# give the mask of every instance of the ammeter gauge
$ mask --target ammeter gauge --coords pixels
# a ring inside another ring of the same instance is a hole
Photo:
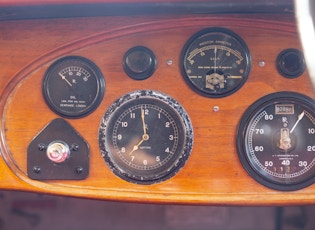
[[[92,62],[86,58],[75,56],[68,56],[58,60],[49,67],[45,74],[43,81],[43,93],[45,100],[50,108],[59,115],[69,118],[79,118],[87,115],[97,108],[103,98],[105,87],[105,82],[102,74],[98,67]]]
[[[193,129],[189,117],[181,105],[169,96],[156,91],[144,90],[132,92],[123,96],[111,105],[105,114],[101,122],[99,130],[99,143],[102,155],[111,170],[119,177],[129,182],[144,184],[151,184],[163,181],[175,175],[184,165],[191,153],[193,140]]]
[[[237,137],[237,142],[238,154],[242,164],[249,174],[260,183],[271,188],[279,190],[296,190],[312,184],[315,180],[315,104],[313,100],[307,96],[292,92],[280,92],[268,95],[255,102],[245,113],[239,126]]]
[[[220,28],[210,28],[201,31],[192,36],[184,46],[181,57],[181,68],[184,78],[191,88],[200,94],[207,97],[218,98],[227,96],[237,91],[244,84],[248,77],[251,66],[251,59],[249,50],[244,41],[236,34],[228,29]]]

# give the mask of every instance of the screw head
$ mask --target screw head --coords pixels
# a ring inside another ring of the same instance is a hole
[[[44,143],[40,143],[39,145],[38,143],[38,147],[39,151],[44,151],[46,149],[46,145]]]
[[[214,106],[213,109],[214,112],[218,112],[220,110],[219,106]]]
[[[78,151],[79,149],[79,145],[77,144],[72,144],[72,150],[74,151]]]
[[[262,60],[258,62],[258,64],[260,67],[264,67],[266,64],[267,63],[263,60]]]
[[[173,60],[172,59],[168,59],[166,62],[167,65],[170,66],[173,64]]]
[[[33,169],[33,171],[37,174],[39,174],[41,170],[42,169],[38,166],[34,166]]]
[[[76,168],[75,171],[78,175],[79,174],[83,173],[84,170],[83,167],[80,166]]]

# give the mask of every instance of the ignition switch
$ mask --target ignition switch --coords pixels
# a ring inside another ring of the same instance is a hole
[[[47,156],[52,162],[57,163],[61,163],[68,159],[70,156],[70,150],[68,144],[62,141],[53,141],[48,145],[46,153]]]

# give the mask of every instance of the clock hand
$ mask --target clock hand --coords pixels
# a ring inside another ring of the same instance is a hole
[[[147,134],[143,134],[142,138],[140,142],[134,146],[132,150],[129,154],[130,155],[135,151],[139,149],[139,147],[143,142],[144,141],[150,140],[149,139],[149,135]]]
[[[136,145],[134,146],[132,150],[129,154],[130,155],[135,151],[139,149],[139,147],[142,143],[142,142],[147,140],[149,139],[149,135],[146,132],[146,128],[145,121],[144,116],[145,118],[144,110],[141,106],[141,117],[143,129],[143,133],[141,141]]]
[[[134,151],[138,150],[139,146],[141,145],[144,140],[143,138],[138,144],[134,146],[132,150],[129,154],[130,156]]]
[[[146,128],[145,121],[144,116],[145,118],[144,111],[144,110],[141,106],[141,116],[143,129],[143,133],[146,134]]]

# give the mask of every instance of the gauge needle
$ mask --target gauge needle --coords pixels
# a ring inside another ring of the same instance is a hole
[[[298,114],[298,119],[290,131],[290,133],[292,133],[301,119],[304,117],[304,110],[299,116]]]
[[[69,84],[69,86],[73,87],[72,86],[72,84],[67,80],[65,76],[60,73],[59,72],[59,76]]]

